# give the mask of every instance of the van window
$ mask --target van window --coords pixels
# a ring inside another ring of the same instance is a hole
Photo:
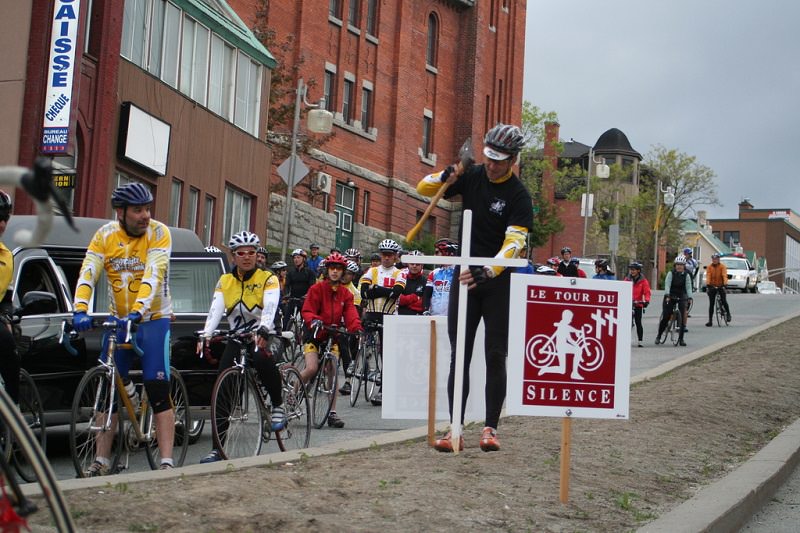
[[[21,301],[25,294],[31,291],[41,291],[48,292],[56,296],[58,304],[58,313],[66,313],[66,305],[58,289],[59,285],[50,268],[50,263],[45,259],[32,259],[24,261],[19,267],[16,289],[15,290],[18,300]]]
[[[170,277],[169,281],[174,313],[208,313],[217,282],[221,274],[219,259],[213,258],[205,260],[196,257],[186,260],[172,259],[170,263]],[[107,283],[107,279],[104,271],[102,271],[95,290],[95,302],[94,309],[98,312],[108,312],[109,306]]]

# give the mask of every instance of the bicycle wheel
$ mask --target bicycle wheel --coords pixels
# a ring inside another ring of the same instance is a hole
[[[191,423],[189,431],[189,445],[194,444],[200,440],[206,422],[205,418],[199,418],[193,417]]]
[[[673,326],[670,331],[671,331],[671,339],[674,346],[678,345],[680,337],[680,330],[683,326],[683,318],[681,314],[679,309],[676,309],[673,321]]]
[[[537,368],[542,368],[549,367],[553,361],[557,352],[553,344],[548,336],[543,334],[539,334],[530,338],[526,345],[525,352],[526,359],[529,364]]]
[[[24,420],[34,435],[42,450],[46,452],[46,436],[44,414],[41,399],[33,379],[27,371],[20,369],[20,378],[19,408]],[[28,460],[27,455],[23,453],[17,442],[12,439],[13,463],[20,477],[27,482],[34,482],[37,475]]]
[[[721,304],[719,296],[715,296],[715,316],[717,325],[721,327],[724,319],[723,315],[724,313]]]
[[[170,367],[170,399],[174,412],[173,462],[175,467],[183,466],[190,440],[191,418],[188,402],[188,390],[180,374],[174,367]],[[161,458],[155,431],[155,419],[152,407],[146,410],[143,427],[151,432],[152,438],[146,441],[146,449],[148,461],[152,470],[160,468]]]
[[[366,368],[367,378],[365,388],[365,396],[366,400],[374,404],[373,400],[380,389],[382,376],[381,371],[381,356],[379,348],[380,344],[378,333],[374,332],[375,338],[370,347],[369,358],[366,363]]]
[[[334,396],[337,391],[337,359],[328,351],[322,358],[319,364],[320,366],[316,375],[313,397],[313,425],[318,429],[322,427],[326,421],[330,412],[332,405]]]
[[[122,428],[123,424],[118,422],[115,427],[106,429],[105,425],[110,408],[110,392],[114,390],[114,405],[120,405],[118,391],[112,388],[111,375],[105,368],[98,366],[87,371],[81,380],[76,390],[72,405],[69,438],[71,455],[78,477],[86,477],[86,470],[93,463],[98,439],[102,436],[112,439],[110,458],[110,472],[115,473],[118,465],[122,449]]]
[[[215,447],[221,454],[224,459],[232,459],[259,455],[262,445],[263,415],[260,397],[252,380],[248,378],[241,368],[231,367],[222,372],[217,379],[212,392],[211,407],[212,434]]]
[[[602,365],[604,358],[604,351],[600,341],[592,337],[586,338],[585,347],[582,360],[579,366],[583,370],[590,372],[595,370]]]
[[[366,374],[365,367],[366,369],[366,354],[369,346],[365,343],[356,355],[356,359],[354,363],[354,369],[351,378],[350,405],[354,407],[356,405],[362,384],[365,380]]]
[[[669,320],[667,328],[670,340],[676,346],[678,342],[678,335],[676,327],[676,322],[677,322],[674,311]]]
[[[4,390],[0,392],[0,420],[3,426],[7,428],[21,455],[33,474],[33,480],[37,485],[49,513],[48,526],[54,525],[59,532],[74,532],[75,527],[65,500],[59,488],[57,480],[43,451],[39,445],[28,424]],[[20,515],[26,516],[37,510],[37,505],[30,501],[22,492],[11,474],[9,462],[0,457],[0,469],[8,485],[8,492],[3,496],[8,498],[15,512]],[[7,511],[3,515],[2,520],[12,520]],[[30,494],[37,492],[29,487],[25,490]]]
[[[310,442],[311,425],[310,408],[310,402],[298,371],[294,367],[286,366],[281,370],[282,380],[282,388],[283,406],[285,411],[287,423],[283,430],[276,432],[276,439],[281,450],[307,448]]]

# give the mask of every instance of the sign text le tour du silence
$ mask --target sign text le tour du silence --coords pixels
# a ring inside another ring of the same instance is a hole
[[[627,419],[629,406],[632,286],[629,282],[515,274],[512,278],[509,341],[507,412],[517,415]]]

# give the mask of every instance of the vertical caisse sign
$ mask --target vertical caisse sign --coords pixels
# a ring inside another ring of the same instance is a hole
[[[630,282],[515,274],[512,278],[510,313],[507,409],[509,414],[624,419],[628,417],[630,374],[630,351],[632,294]]]
[[[50,47],[50,58],[47,75],[42,135],[40,149],[44,154],[67,153],[70,137],[70,115],[73,97],[73,75],[75,71],[75,62],[79,24],[80,0],[55,0]]]

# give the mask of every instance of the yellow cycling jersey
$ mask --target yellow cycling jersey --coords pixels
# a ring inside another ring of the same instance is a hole
[[[227,273],[221,276],[216,286],[212,302],[204,328],[204,336],[211,336],[217,327],[223,315],[226,314],[231,329],[257,329],[262,326],[271,331],[275,330],[273,324],[280,298],[280,284],[277,276],[268,271],[256,269],[243,276],[239,276],[238,269],[231,273]]]
[[[109,310],[113,316],[124,317],[133,312],[141,313],[143,320],[154,320],[171,316],[172,306],[169,288],[169,260],[172,246],[170,230],[162,223],[152,220],[143,236],[134,237],[127,234],[118,221],[109,222],[97,230],[89,245],[79,274],[74,301],[74,310],[87,312],[101,271],[105,270],[108,280]]]
[[[353,294],[354,300],[354,306],[360,306],[362,300],[360,292],[353,282],[346,285],[347,289]]]
[[[11,284],[14,265],[12,252],[6,247],[4,243],[0,242],[0,299],[3,298],[7,290],[11,289]]]

